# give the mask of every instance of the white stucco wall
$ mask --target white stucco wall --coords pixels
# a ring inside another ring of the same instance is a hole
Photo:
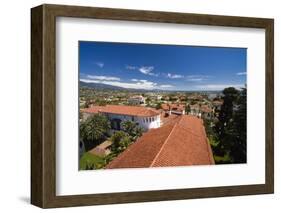
[[[148,130],[152,128],[159,128],[160,126],[160,115],[155,116],[151,117],[144,117],[132,116],[124,115],[114,114],[106,113],[106,114],[110,120],[115,119],[120,119],[122,121],[127,121],[125,120],[133,121],[139,124],[143,129],[147,131]]]

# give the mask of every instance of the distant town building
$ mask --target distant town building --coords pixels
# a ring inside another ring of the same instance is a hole
[[[145,104],[145,98],[142,96],[133,96],[128,99],[128,103],[131,105],[140,105]]]
[[[192,104],[194,105],[189,105],[190,107],[190,113],[188,114],[193,115],[197,117],[201,117],[201,113],[199,104]]]
[[[161,104],[161,108],[165,111],[164,112],[170,115],[172,114],[183,115],[185,114],[185,105],[181,104],[172,104],[164,103],[166,104]]]
[[[195,105],[190,105],[190,113],[188,114],[193,115],[199,117],[197,118],[212,119],[214,116],[214,111],[209,105],[205,104],[200,106],[199,104],[193,104]]]
[[[208,99],[212,100],[218,96],[217,93],[209,93],[208,95]]]
[[[177,166],[200,165],[212,165],[214,162],[212,151],[206,135],[205,129],[202,120],[194,116],[188,115],[180,115],[168,122],[160,128],[153,129],[142,135],[136,142],[131,145],[122,153],[105,167],[109,169],[120,168],[141,168],[154,167]]]
[[[214,112],[212,108],[211,108],[207,105],[203,105],[200,107],[201,117],[201,118],[208,119],[212,119],[214,115]]]
[[[221,100],[216,100],[212,102],[213,107],[214,105],[215,110],[221,110],[221,105],[222,107],[223,101]]]
[[[203,96],[198,94],[194,94],[189,96],[188,95],[188,100],[201,101],[203,100]]]
[[[99,113],[105,115],[110,120],[111,124],[113,130],[120,130],[121,128],[121,122],[127,120],[135,122],[146,131],[153,128],[159,128],[161,124],[160,120],[160,116],[161,112],[151,108],[139,106],[135,106],[113,105],[107,105],[105,106],[93,106],[89,108],[81,109],[82,117],[83,120],[87,119],[91,115]]]

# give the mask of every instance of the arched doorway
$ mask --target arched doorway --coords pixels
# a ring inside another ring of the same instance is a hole
[[[119,119],[112,119],[111,122],[111,128],[115,130],[120,130],[121,128],[121,120]]]

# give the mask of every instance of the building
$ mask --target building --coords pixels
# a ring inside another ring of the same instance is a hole
[[[196,116],[200,118],[201,117],[201,113],[199,104],[192,104],[194,105],[190,105],[190,113],[188,114]]]
[[[105,167],[109,169],[122,168],[139,168],[156,167],[177,166],[200,165],[209,165],[214,164],[213,154],[205,132],[203,121],[195,116],[187,115],[180,115],[182,116],[177,116],[159,128],[150,130],[142,135],[136,142],[132,144],[122,153],[118,156]]]
[[[199,117],[197,118],[212,119],[214,116],[214,111],[211,107],[206,104],[200,106],[199,104],[193,104],[195,105],[190,105],[190,110],[189,114],[192,115]]]
[[[170,115],[172,114],[183,115],[185,114],[185,105],[183,104],[168,104],[164,103],[166,104],[161,104],[161,108],[165,111],[164,112]]]
[[[212,119],[214,115],[214,112],[212,108],[211,108],[207,105],[202,105],[200,108],[201,114],[201,118],[208,119]]]
[[[128,99],[128,103],[131,105],[140,105],[145,104],[145,98],[142,96],[133,96]]]
[[[121,122],[127,120],[135,122],[146,131],[153,128],[159,128],[161,124],[160,120],[160,116],[161,112],[151,108],[139,106],[134,106],[114,105],[108,105],[104,106],[93,106],[89,108],[81,109],[82,116],[82,120],[88,119],[87,118],[92,115],[99,113],[105,115],[111,121],[111,125],[113,130],[120,130],[121,128]]]
[[[221,106],[223,105],[223,100],[216,100],[212,102],[213,107],[214,105],[215,110],[221,110]]]

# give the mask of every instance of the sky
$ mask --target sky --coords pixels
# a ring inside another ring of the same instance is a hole
[[[142,44],[79,41],[79,65],[80,81],[86,82],[101,83],[125,88],[144,89],[180,90],[184,91],[223,90],[224,88],[232,86],[238,88],[244,87],[246,83],[246,66],[247,48],[213,47],[187,46],[179,45]]]

